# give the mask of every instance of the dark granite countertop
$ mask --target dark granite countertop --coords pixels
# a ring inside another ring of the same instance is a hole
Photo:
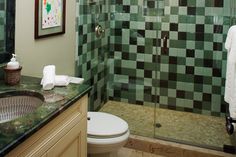
[[[52,90],[48,91],[43,91],[39,81],[42,81],[38,78],[30,77],[25,76],[21,78],[21,83],[15,86],[11,86],[5,85],[4,81],[0,81],[0,94],[9,91],[28,91],[41,93],[46,99],[41,106],[37,108],[34,112],[8,122],[0,123],[0,156],[3,156],[9,152],[45,125],[62,112],[84,95],[87,94],[91,87],[87,85],[83,84],[77,85],[79,84],[70,84],[66,87],[56,87]]]

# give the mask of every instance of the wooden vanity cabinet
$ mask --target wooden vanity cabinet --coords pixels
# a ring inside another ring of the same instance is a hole
[[[85,95],[75,103],[55,118],[46,125],[31,136],[28,139],[18,146],[8,154],[5,156],[10,157],[87,157],[87,109],[88,97],[89,96]]]

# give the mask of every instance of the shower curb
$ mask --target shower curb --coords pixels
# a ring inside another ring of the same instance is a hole
[[[213,150],[202,148],[194,146],[191,146],[183,144],[156,139],[149,138],[136,135],[130,135],[127,144],[124,146],[131,149],[139,150],[145,152],[163,156],[166,157],[214,157],[235,157],[235,155]]]

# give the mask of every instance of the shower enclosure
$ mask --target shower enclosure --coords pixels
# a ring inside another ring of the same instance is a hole
[[[90,96],[90,110],[99,110],[118,115],[128,122],[132,133],[140,135],[219,150],[222,150],[228,146],[236,146],[236,140],[235,135],[226,135],[224,116],[228,114],[228,105],[224,101],[224,88],[227,54],[224,45],[228,30],[235,22],[235,2],[231,0],[110,0],[98,0],[90,1],[80,0],[78,4],[78,66],[77,70],[78,76],[85,78],[85,82],[93,86]],[[94,30],[99,23],[106,32],[100,37],[96,36]]]

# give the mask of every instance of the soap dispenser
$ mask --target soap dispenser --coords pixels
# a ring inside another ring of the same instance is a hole
[[[5,83],[9,85],[16,85],[20,82],[21,72],[22,67],[20,66],[18,61],[16,59],[16,55],[14,54],[12,54],[12,58],[11,59],[4,68],[5,76]]]
[[[18,69],[20,67],[19,64],[19,63],[16,59],[16,55],[14,54],[12,54],[12,58],[11,58],[10,62],[7,63],[7,69]]]

